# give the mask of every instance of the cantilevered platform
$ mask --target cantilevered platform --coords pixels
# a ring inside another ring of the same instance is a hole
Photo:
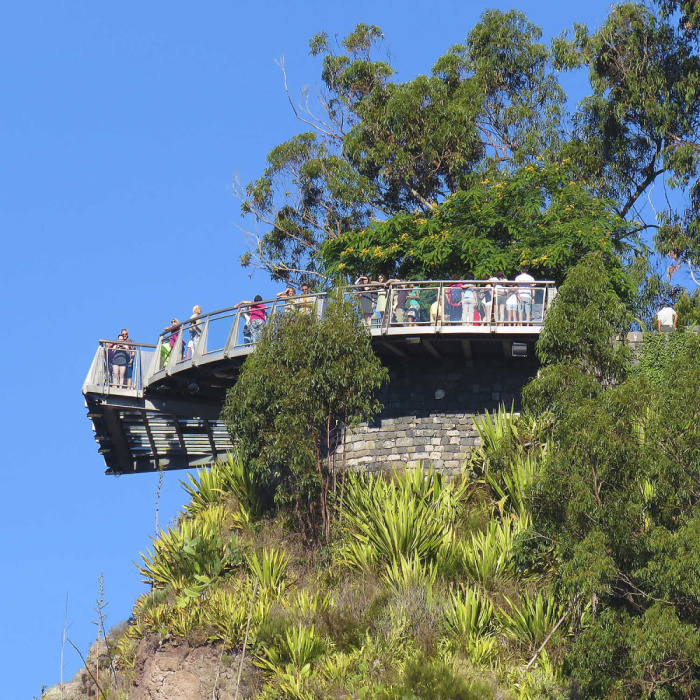
[[[198,318],[160,336],[156,345],[132,344],[117,346],[118,341],[101,340],[82,390],[99,449],[109,473],[115,475],[208,466],[232,449],[231,439],[219,417],[227,389],[234,384],[244,360],[255,349],[246,327],[247,308],[230,307]],[[530,286],[531,316],[516,314],[509,319],[505,312],[507,298],[520,292],[527,299],[527,292],[512,285],[494,289],[486,282],[469,282],[478,296],[480,315],[468,317],[469,309],[455,303],[450,287],[456,283],[430,281],[380,287],[347,287],[346,294],[351,298],[364,297],[365,309],[369,300],[394,311],[373,315],[369,329],[375,351],[389,362],[411,363],[426,356],[435,360],[458,357],[469,365],[479,356],[510,358],[514,360],[532,353],[548,308],[556,292],[552,282],[537,282]],[[328,300],[325,294],[263,302],[268,317],[294,307],[305,313],[322,315]],[[130,361],[125,386],[115,386],[115,362],[123,361],[125,351]],[[408,293],[420,304],[415,322],[405,313]],[[403,317],[395,312],[397,306],[405,311]],[[502,292],[498,305],[495,292]]]

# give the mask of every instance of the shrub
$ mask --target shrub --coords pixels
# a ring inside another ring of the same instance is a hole
[[[395,474],[395,480],[388,480],[382,476],[351,474],[347,480],[343,512],[352,542],[343,549],[341,557],[346,564],[360,571],[367,571],[377,563],[401,566],[400,561],[416,559],[422,562],[435,562],[440,550],[451,541],[454,523],[462,508],[466,490],[465,485],[446,484],[431,466],[425,473],[419,465]]]
[[[222,506],[214,506],[200,512],[195,518],[185,518],[176,527],[170,527],[153,540],[153,553],[149,550],[141,555],[144,565],[138,567],[146,582],[157,588],[170,587],[175,590],[180,590],[195,580],[196,575],[206,576],[211,579],[227,571],[234,570],[240,563],[240,554],[235,538],[224,535],[224,522],[227,516],[227,510]]]

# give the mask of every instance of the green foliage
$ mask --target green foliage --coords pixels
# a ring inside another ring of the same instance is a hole
[[[664,382],[670,368],[676,365],[681,357],[686,353],[689,345],[694,340],[689,333],[675,332],[673,333],[645,333],[643,343],[639,353],[639,360],[638,371],[652,383],[657,384]]]
[[[579,683],[584,696],[608,696],[656,698],[694,697],[700,689],[698,672],[700,668],[700,635],[695,627],[681,622],[672,607],[656,603],[641,616],[633,616],[623,611],[607,610],[602,613],[597,624],[587,628],[574,643],[568,658],[573,676]]]
[[[439,659],[428,659],[419,657],[410,660],[406,663],[400,687],[394,690],[381,692],[377,697],[382,700],[479,700],[495,697],[492,689],[487,683],[468,679],[458,673],[452,664]]]
[[[497,582],[503,582],[513,577],[515,572],[513,557],[514,538],[526,524],[511,517],[501,520],[493,520],[489,523],[485,532],[476,532],[471,535],[471,541],[460,543],[459,551],[461,568],[471,581],[482,586],[485,590],[492,590]]]
[[[278,640],[276,645],[264,647],[258,657],[257,664],[261,667],[274,673],[286,668],[288,663],[297,669],[301,669],[314,661],[324,650],[324,643],[317,635],[314,626],[306,627],[300,624],[287,628],[283,636]]]
[[[251,612],[251,601],[254,589],[252,581],[246,579],[234,586],[228,586],[214,589],[204,602],[202,607],[203,621],[207,628],[209,640],[221,642],[225,647],[234,649],[242,645],[248,623],[248,618],[250,613],[249,643],[255,644],[257,630],[269,611],[269,602],[263,597],[256,597]]]
[[[235,538],[225,531],[226,510],[221,506],[214,506],[199,513],[197,517],[182,519],[178,526],[170,526],[153,541],[153,554],[149,549],[141,556],[145,566],[137,566],[145,581],[157,588],[169,587],[178,591],[182,590],[188,582],[195,581],[195,576],[204,576],[212,579],[237,567],[240,563],[240,553]]]
[[[256,482],[252,473],[244,464],[238,452],[228,454],[226,460],[215,464],[210,468],[197,469],[196,476],[187,475],[188,482],[181,482],[191,499],[185,506],[185,513],[193,517],[210,506],[219,503],[233,495],[237,502],[236,520],[242,525],[249,523],[264,512],[265,506],[263,500],[264,494],[260,484]]]
[[[500,510],[510,512],[524,523],[528,522],[529,512],[529,491],[534,481],[537,469],[537,462],[535,458],[519,455],[500,473],[490,470],[485,473],[486,480],[496,496]]]
[[[381,578],[393,592],[399,595],[405,594],[413,589],[421,588],[431,593],[437,578],[437,569],[435,562],[423,563],[420,558],[416,557],[408,559],[402,555],[386,564],[386,568]]]
[[[466,640],[483,636],[492,629],[494,614],[494,608],[492,603],[474,588],[463,588],[462,590],[453,592],[447,599],[443,612],[443,620],[446,628],[450,634]]]
[[[618,259],[613,255],[613,241],[626,227],[625,222],[611,212],[609,203],[592,197],[581,184],[572,180],[561,166],[539,164],[525,166],[511,173],[492,176],[476,175],[465,179],[462,188],[429,212],[401,213],[385,221],[378,221],[361,230],[352,230],[328,240],[320,250],[329,272],[355,276],[360,273],[388,271],[390,275],[410,279],[447,279],[452,274],[470,270],[479,279],[486,279],[500,269],[514,277],[521,265],[526,264],[537,277],[561,282],[567,271],[587,253],[599,251],[609,268],[620,275]]]
[[[260,557],[254,552],[246,556],[246,561],[251,572],[257,579],[262,593],[268,593],[277,598],[281,598],[285,591],[286,585],[286,574],[289,558],[285,552],[279,549],[274,548],[270,549],[264,549]]]
[[[222,415],[238,445],[242,461],[249,472],[253,491],[272,494],[278,503],[305,507],[304,520],[313,536],[320,512],[327,536],[329,519],[327,501],[331,466],[325,459],[338,435],[349,426],[362,419],[370,419],[381,408],[373,393],[387,380],[387,373],[371,349],[371,340],[352,306],[336,294],[325,309],[322,320],[311,314],[277,314],[269,320],[262,339],[244,365],[236,385],[229,391]]]
[[[524,646],[531,652],[535,651],[553,629],[564,611],[564,607],[556,602],[555,598],[551,595],[543,595],[541,590],[535,598],[526,593],[520,600],[519,606],[506,597],[510,611],[500,608],[495,612],[507,636],[519,644]]]
[[[322,57],[322,79],[330,98],[319,106],[320,120],[310,119],[313,130],[298,135],[270,151],[263,175],[246,186],[242,211],[253,216],[264,231],[253,251],[242,262],[264,267],[276,278],[293,280],[327,272],[318,251],[343,232],[363,230],[371,220],[413,210],[431,211],[440,200],[461,189],[472,173],[512,161],[519,164],[553,152],[563,130],[559,121],[565,98],[554,73],[549,50],[541,41],[541,31],[520,13],[489,10],[461,44],[455,45],[435,63],[432,73],[399,83],[390,62],[381,57],[383,36],[378,26],[360,25],[339,44],[322,32],[311,39],[311,55]]]
[[[349,531],[350,541],[343,549],[341,557],[346,564],[361,571],[368,571],[377,563],[402,566],[402,562],[434,562],[442,548],[450,542],[454,524],[460,512],[465,496],[465,489],[445,482],[431,467],[424,472],[423,467],[413,467],[396,474],[391,482],[381,476],[353,474],[347,477],[343,514]]]
[[[629,351],[625,342],[614,345],[613,340],[625,334],[629,320],[626,310],[615,291],[609,274],[600,255],[588,255],[573,268],[562,285],[548,313],[545,325],[537,343],[537,355],[545,365],[564,362],[576,364],[584,371],[604,383],[616,381],[624,376],[629,362]]]
[[[598,614],[589,619],[568,660],[586,695],[672,697],[693,695],[691,682],[697,650],[696,632],[700,599],[694,573],[700,565],[700,550],[697,545],[697,485],[700,481],[700,435],[697,427],[700,416],[700,339],[686,332],[683,345],[651,383],[639,372],[614,386],[571,400],[570,386],[548,387],[552,404],[562,406],[548,440],[547,458],[540,463],[532,502],[533,528],[553,545],[558,566],[557,589],[573,600],[590,600]],[[676,644],[685,639],[682,654]],[[543,381],[540,376],[527,391]],[[573,366],[566,362],[551,368]],[[659,601],[674,608],[659,607]]]

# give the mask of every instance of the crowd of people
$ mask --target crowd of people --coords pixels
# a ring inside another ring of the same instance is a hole
[[[356,297],[362,322],[366,327],[381,326],[388,322],[394,326],[445,325],[472,325],[496,323],[500,325],[532,324],[537,288],[535,280],[524,265],[514,280],[508,280],[500,269],[485,281],[475,281],[472,275],[454,275],[451,282],[436,287],[379,275],[374,282],[368,274],[359,276],[347,294]],[[203,332],[202,307],[196,304],[188,320],[181,323],[176,317],[164,329],[166,335],[160,346],[160,368],[166,366],[174,349],[181,343],[181,358],[190,360],[196,352]],[[126,328],[120,331],[117,342],[107,344],[110,385],[122,388],[134,388],[134,363],[137,352]],[[241,310],[243,344],[248,345],[259,342],[270,311],[260,294],[252,300],[242,300],[232,307]],[[311,315],[317,307],[318,295],[311,291],[309,283],[303,282],[299,294],[291,285],[276,295],[275,308]],[[676,312],[667,302],[657,315],[658,332],[676,331],[678,316]],[[540,306],[545,302],[542,296]]]
[[[450,284],[432,288],[422,284],[379,275],[375,281],[367,275],[361,275],[347,294],[356,297],[363,324],[368,327],[379,326],[387,322],[393,325],[406,326],[454,324],[469,325],[495,322],[501,324],[531,324],[535,292],[533,285],[535,281],[524,266],[514,280],[508,280],[500,270],[486,281],[476,282],[471,275],[454,275]],[[160,346],[160,368],[166,366],[174,349],[180,344],[178,358],[191,359],[196,352],[203,332],[202,307],[196,304],[188,320],[183,322],[174,317],[164,329],[164,341]],[[117,342],[108,344],[111,385],[133,389],[133,369],[136,352],[129,337],[127,328],[122,330]],[[248,345],[259,341],[270,311],[259,294],[251,300],[242,300],[232,307],[241,310],[243,344]],[[311,315],[317,307],[318,296],[305,281],[298,292],[291,285],[277,294],[276,308]]]
[[[535,294],[535,280],[524,265],[514,280],[508,280],[501,269],[484,281],[475,281],[472,275],[454,275],[450,284],[441,287],[442,293],[437,293],[436,289],[397,279],[388,279],[380,274],[375,282],[367,275],[360,276],[355,282],[363,323],[368,326],[381,325],[388,321],[392,325],[416,326],[428,323],[432,325],[472,325],[492,322],[511,325],[532,323]]]

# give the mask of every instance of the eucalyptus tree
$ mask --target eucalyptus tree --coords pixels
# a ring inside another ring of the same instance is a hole
[[[253,249],[242,257],[242,264],[262,266],[276,279],[295,280],[312,277],[327,279],[328,272],[318,254],[323,244],[347,232],[362,230],[373,220],[382,220],[413,210],[428,212],[466,184],[473,173],[502,168],[550,155],[562,137],[560,118],[565,96],[558,83],[548,47],[540,41],[542,31],[518,12],[487,11],[465,40],[437,60],[430,74],[400,83],[390,60],[382,55],[383,35],[379,27],[361,24],[339,43],[323,32],[311,38],[311,54],[322,59],[322,92],[317,105],[308,100],[293,110],[308,129],[270,151],[264,173],[245,187],[242,211],[253,218],[262,232],[254,238]]]
[[[309,537],[328,535],[330,524],[329,493],[336,485],[339,471],[331,453],[345,430],[363,420],[370,420],[382,408],[374,393],[388,378],[388,373],[372,350],[370,337],[355,308],[337,293],[325,308],[322,318],[299,311],[275,314],[269,321],[255,350],[246,361],[234,387],[229,390],[222,415],[245,463],[265,493],[273,498],[278,505],[289,508],[295,513],[301,529]]]
[[[588,69],[592,93],[581,101],[575,117],[575,136],[561,150],[576,163],[579,176],[587,180],[594,191],[614,201],[617,214],[636,222],[637,231],[654,230],[657,251],[671,258],[670,275],[686,262],[693,273],[700,262],[700,58],[698,51],[698,12],[695,3],[662,1],[656,6],[628,2],[614,6],[600,29],[591,33],[585,26],[577,25],[571,41],[559,40],[553,44],[559,65],[570,68],[585,65]],[[657,184],[662,191],[658,197],[653,195]],[[668,189],[678,191],[669,197]]]

